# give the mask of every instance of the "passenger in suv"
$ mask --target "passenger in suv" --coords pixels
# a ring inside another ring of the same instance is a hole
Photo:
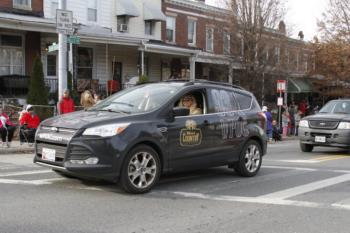
[[[95,177],[115,181],[119,181],[121,186],[125,191],[133,193],[143,193],[149,191],[157,182],[161,174],[208,167],[227,165],[243,176],[253,176],[257,174],[262,162],[262,157],[266,152],[267,138],[265,132],[266,120],[255,98],[251,93],[240,88],[207,81],[170,81],[157,83],[140,85],[122,91],[102,101],[88,110],[72,113],[55,117],[42,122],[36,137],[36,150],[34,162],[40,165],[49,167],[58,172],[78,177]],[[195,114],[191,115],[191,106],[183,103],[189,98],[198,105],[192,110]]]

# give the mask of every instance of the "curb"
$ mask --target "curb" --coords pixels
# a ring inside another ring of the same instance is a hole
[[[5,149],[0,149],[0,155],[13,154],[18,154],[33,153],[34,155],[34,148],[23,148],[19,149],[15,148],[7,148]]]

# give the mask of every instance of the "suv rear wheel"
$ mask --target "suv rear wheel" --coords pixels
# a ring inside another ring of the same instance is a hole
[[[314,146],[309,144],[300,143],[300,147],[303,153],[304,152],[312,152]]]
[[[145,193],[151,190],[151,189],[157,182],[159,178],[160,174],[160,162],[159,157],[156,151],[150,147],[145,145],[139,145],[132,149],[127,155],[122,168],[121,175],[120,183],[122,187],[126,192],[138,194],[141,193]]]
[[[238,174],[242,176],[249,177],[255,176],[258,172],[261,166],[262,162],[262,150],[260,145],[257,141],[253,140],[249,140],[245,145],[242,150],[239,157],[239,161],[234,164],[234,169]]]

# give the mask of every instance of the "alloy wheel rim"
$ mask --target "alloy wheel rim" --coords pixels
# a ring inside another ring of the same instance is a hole
[[[152,154],[151,154],[147,152],[137,152],[131,159],[128,166],[128,177],[130,181],[133,186],[139,189],[143,189],[149,187],[153,182],[156,176],[157,168],[156,162]]]
[[[247,170],[251,173],[255,172],[258,168],[260,163],[260,151],[256,145],[251,145],[246,149],[245,158],[245,166]]]

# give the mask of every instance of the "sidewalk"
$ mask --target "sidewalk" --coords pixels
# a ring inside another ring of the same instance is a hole
[[[11,147],[4,146],[0,145],[0,155],[3,154],[12,154],[29,153],[34,153],[34,144],[30,147],[28,143],[24,143],[23,145],[20,145],[19,141],[12,141],[11,143]]]

